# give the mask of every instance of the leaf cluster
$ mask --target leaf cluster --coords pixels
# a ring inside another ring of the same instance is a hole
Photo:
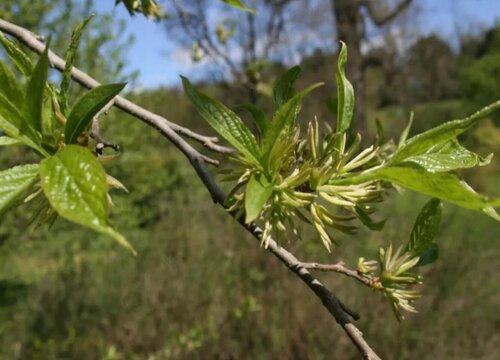
[[[4,62],[0,60],[0,129],[3,134],[0,138],[0,146],[28,146],[41,158],[38,164],[21,164],[0,172],[0,214],[14,207],[27,203],[36,209],[36,215],[31,221],[35,224],[46,222],[52,224],[59,216],[80,224],[111,237],[133,252],[132,247],[120,233],[114,229],[108,219],[108,208],[111,200],[108,194],[109,186],[122,186],[117,180],[107,175],[99,160],[88,148],[91,122],[108,103],[124,88],[125,84],[112,84],[100,86],[84,94],[70,107],[67,98],[72,65],[81,35],[90,18],[75,29],[66,57],[67,63],[59,88],[48,82],[50,39],[47,43],[45,51],[34,65],[27,55],[12,41],[0,33],[0,42],[9,58],[18,70],[17,74]]]
[[[282,238],[290,232],[300,236],[300,222],[313,225],[326,248],[330,251],[337,231],[353,235],[359,223],[377,232],[383,228],[385,220],[374,220],[375,205],[386,198],[390,189],[401,187],[427,195],[433,198],[420,214],[408,245],[394,252],[391,247],[381,251],[379,288],[383,289],[396,309],[413,310],[410,304],[417,295],[405,287],[421,282],[418,277],[407,273],[414,266],[429,264],[437,258],[437,246],[433,239],[439,223],[440,200],[485,213],[495,219],[500,220],[495,208],[500,206],[500,199],[491,199],[474,191],[458,174],[459,170],[489,164],[492,155],[484,158],[464,148],[459,142],[457,137],[474,126],[477,122],[500,107],[500,100],[464,119],[450,121],[408,139],[412,118],[397,141],[385,141],[382,127],[378,124],[379,133],[375,143],[368,148],[360,149],[361,135],[351,133],[355,101],[353,88],[345,74],[347,48],[342,42],[336,69],[337,90],[336,119],[334,124],[325,123],[321,130],[317,119],[310,121],[306,131],[299,128],[298,121],[302,99],[322,83],[314,84],[298,92],[294,85],[301,70],[297,66],[290,69],[275,82],[273,93],[274,113],[270,117],[260,108],[247,104],[236,108],[250,113],[257,132],[253,133],[233,110],[196,90],[186,78],[182,78],[185,92],[201,115],[215,131],[236,149],[237,153],[229,158],[231,167],[222,170],[226,180],[235,182],[226,204],[229,210],[245,218],[246,224],[255,221],[263,224],[262,244],[266,245],[271,237]],[[372,270],[373,263],[365,264],[361,261],[361,268]]]

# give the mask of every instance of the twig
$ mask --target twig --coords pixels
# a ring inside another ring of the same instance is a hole
[[[157,129],[177,147],[187,158],[215,202],[224,207],[226,196],[214,180],[205,165],[207,159],[182,138],[180,134],[199,140],[204,139],[206,146],[220,152],[225,152],[225,148],[219,148],[212,142],[216,140],[193,133],[189,130],[169,122],[165,119],[142,108],[118,96],[115,100],[115,105],[147,124]],[[381,360],[363,338],[363,335],[351,321],[345,309],[334,293],[328,289],[311,274],[301,261],[297,259],[294,255],[279,245],[274,240],[270,238],[267,249],[305,283],[316,295],[362,354],[364,359],[371,360]],[[39,54],[43,51],[45,46],[37,40],[30,31],[12,24],[0,19],[0,29],[12,35]],[[99,86],[98,82],[74,67],[71,76],[79,83],[88,88]],[[260,242],[263,230],[253,223],[245,224],[242,218],[236,218],[238,222]],[[64,61],[50,51],[50,59],[58,70],[64,71]]]
[[[373,277],[364,275],[355,270],[347,268],[343,262],[338,262],[340,263],[332,264],[306,263],[301,263],[300,266],[310,270],[315,270],[328,272],[328,271],[340,273],[355,279],[365,285],[372,288],[380,288],[379,282],[377,277]]]
[[[223,146],[217,144],[218,139],[215,137],[205,136],[197,133],[189,129],[169,121],[165,118],[149,111],[135,104],[121,96],[117,96],[114,100],[114,105],[132,116],[140,118],[149,125],[159,130],[165,126],[170,127],[174,132],[202,143],[206,147],[213,151],[226,154],[235,152],[233,149]],[[16,38],[28,47],[39,54],[45,49],[45,44],[38,40],[37,35],[28,30],[1,19],[0,20],[0,30]],[[100,85],[100,83],[76,67],[72,67],[71,74],[72,79],[84,87],[88,89],[94,88]],[[51,51],[49,51],[49,60],[50,64],[60,71],[64,71],[65,61]],[[216,163],[217,161],[212,159],[211,163]]]

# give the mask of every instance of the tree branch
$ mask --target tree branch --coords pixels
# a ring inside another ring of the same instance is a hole
[[[213,138],[206,138],[191,131],[169,122],[165,119],[144,109],[137,105],[118,96],[115,100],[114,105],[134,116],[141,121],[157,129],[179,149],[187,158],[215,202],[224,207],[226,196],[214,180],[206,167],[207,159],[183,139],[180,134],[199,140],[204,139],[205,145],[210,148],[216,146]],[[305,283],[316,295],[349,337],[353,343],[363,355],[363,359],[370,360],[380,360],[379,356],[374,352],[364,339],[363,335],[351,321],[349,317],[349,312],[355,317],[354,312],[346,311],[346,307],[342,304],[333,292],[328,289],[308,271],[307,264],[300,261],[291,253],[279,245],[274,240],[270,238],[267,249]],[[0,19],[0,29],[10,34],[39,54],[43,52],[45,45],[39,41],[31,32]],[[97,87],[99,83],[78,69],[73,68],[72,73],[73,79],[85,87],[90,88]],[[245,224],[243,218],[234,218],[260,242],[263,230],[254,223]],[[53,53],[49,51],[49,59],[59,71],[64,71],[64,61]],[[215,148],[219,153],[223,149]]]
[[[366,8],[371,19],[377,26],[382,26],[390,22],[402,12],[411,4],[413,0],[401,0],[395,8],[391,11],[385,14],[382,14],[379,9],[376,8],[376,3],[372,0],[364,0],[361,4]]]
[[[347,268],[343,262],[341,262],[334,264],[330,264],[308,263],[302,262],[301,266],[309,270],[314,270],[328,272],[336,272],[345,275],[354,279],[371,288],[377,288],[377,289],[381,287],[378,277],[374,277],[361,274],[360,272]]]
[[[206,136],[197,133],[189,129],[169,121],[163,117],[153,113],[135,104],[121,96],[117,96],[114,100],[114,105],[129,114],[135,117],[139,117],[149,125],[159,130],[166,126],[170,128],[176,133],[199,142],[211,150],[220,153],[234,153],[233,149],[226,147],[217,144],[218,138]],[[0,18],[0,30],[16,38],[32,50],[40,54],[45,48],[45,44],[38,40],[38,36],[28,30],[8,22]],[[73,66],[71,73],[72,79],[84,87],[88,89],[94,88],[100,85],[100,83],[82,71]],[[51,51],[49,51],[49,60],[52,66],[61,72],[64,71],[65,61]],[[217,160],[211,159],[208,163],[217,164]]]

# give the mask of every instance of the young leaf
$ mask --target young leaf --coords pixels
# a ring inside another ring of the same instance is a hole
[[[48,52],[50,44],[50,40],[49,40],[43,52],[32,73],[26,88],[23,107],[23,116],[29,126],[40,133],[42,129],[42,109],[44,96],[44,92],[48,74],[49,63],[48,56]]]
[[[376,178],[388,181],[417,192],[459,205],[464,208],[481,211],[494,218],[500,222],[500,217],[493,208],[500,206],[500,199],[489,199],[475,192],[469,185],[452,173],[430,173],[421,168],[405,167],[389,167],[379,169],[370,175],[371,178]]]
[[[253,175],[249,180],[246,188],[245,195],[245,207],[246,217],[245,222],[250,223],[256,219],[271,195],[273,191],[273,184],[269,182],[263,174]]]
[[[121,245],[134,253],[136,253],[126,239],[111,226],[107,218],[108,204],[107,194],[108,190],[106,175],[100,163],[87,148],[75,145],[68,145],[51,157],[42,160],[40,167],[41,182],[44,193],[51,205],[61,217],[90,228],[114,239]]]
[[[4,62],[0,61],[0,92],[15,105],[19,107],[22,102],[23,94],[18,81],[12,71],[7,66]]]
[[[344,42],[341,41],[341,48],[338,59],[336,74],[338,103],[337,108],[337,123],[336,128],[337,132],[346,132],[349,128],[352,121],[354,110],[354,104],[355,100],[353,87],[345,75],[345,67],[347,60],[347,48]]]
[[[10,102],[1,92],[0,95],[0,128],[8,135],[13,138],[20,140],[26,145],[45,155],[47,153],[41,148],[40,143],[41,139],[40,134],[36,133],[32,128],[26,125],[24,119],[15,105]]]
[[[471,168],[477,166],[483,166],[489,164],[493,155],[483,158],[476,154],[469,151],[460,145],[456,139],[454,139],[444,143],[440,143],[431,147],[426,153],[408,157],[404,162],[410,162],[418,165],[427,171],[432,173],[439,172],[445,172],[458,169]]]
[[[275,109],[279,109],[281,107],[289,100],[295,95],[294,85],[302,69],[298,66],[294,66],[284,73],[281,77],[277,79],[274,85],[273,92],[273,97]]]
[[[6,136],[0,136],[0,146],[9,146],[22,144],[22,142],[20,140]]]
[[[125,87],[126,83],[114,84],[102,85],[89,91],[80,98],[73,107],[68,116],[65,131],[65,140],[66,144],[70,144],[75,143],[80,135],[89,125],[95,115]]]
[[[223,2],[231,6],[241,10],[252,14],[256,14],[256,11],[250,8],[245,6],[241,0],[220,0]]]
[[[378,118],[375,119],[377,135],[376,136],[376,145],[379,146],[383,145],[386,141],[385,136],[385,132],[383,126],[381,122]]]
[[[379,221],[373,221],[369,215],[362,207],[358,206],[354,207],[354,211],[361,222],[367,227],[371,230],[375,231],[379,231],[382,230],[387,220],[388,219],[386,219]]]
[[[264,150],[264,154],[268,154],[280,135],[288,134],[289,130],[294,128],[296,118],[299,112],[302,98],[313,90],[324,84],[322,83],[317,83],[308,87],[295,95],[289,100],[275,113],[266,133],[263,140]]]
[[[7,54],[16,67],[26,76],[30,76],[33,69],[32,63],[29,57],[12,41],[6,38],[2,32],[0,32],[0,42],[4,48]]]
[[[96,15],[92,15],[85,19],[73,30],[69,47],[67,51],[66,58],[65,68],[63,74],[60,87],[60,101],[62,109],[63,114],[66,115],[67,95],[69,88],[71,77],[71,72],[75,58],[82,34],[88,24],[93,18]]]
[[[425,204],[417,218],[411,233],[410,239],[407,248],[415,257],[420,257],[418,265],[422,266],[431,263],[437,259],[437,246],[434,242],[434,239],[440,225],[442,210],[442,205],[440,199],[432,199]]]
[[[414,114],[415,113],[411,112],[409,120],[407,124],[403,130],[400,136],[400,138],[398,144],[398,148],[400,148],[405,142],[408,137],[411,127],[413,123],[414,118]]]
[[[266,117],[265,113],[259,108],[257,106],[250,104],[242,104],[237,107],[237,110],[245,110],[250,113],[255,124],[258,130],[262,137],[264,136],[270,123]]]
[[[438,244],[433,242],[428,247],[419,257],[419,260],[416,266],[424,266],[430,264],[434,262],[438,259],[439,255],[439,249]]]
[[[470,116],[464,119],[451,121],[443,124],[409,139],[396,151],[390,161],[391,164],[398,164],[406,160],[408,157],[422,154],[429,150],[432,146],[452,140],[462,133],[469,129],[481,119],[487,116],[500,107],[500,100],[482,109]]]
[[[326,106],[330,113],[334,115],[337,115],[338,107],[338,98],[336,97],[329,96],[326,101]]]
[[[249,160],[255,164],[259,164],[260,152],[255,137],[236,114],[225,106],[217,101],[203,94],[195,89],[186,77],[181,76],[184,89],[186,94],[202,117],[208,122],[210,126]]]
[[[17,201],[21,195],[22,195],[33,185],[38,175],[39,164],[30,164],[28,165],[20,165],[0,172],[0,215]]]

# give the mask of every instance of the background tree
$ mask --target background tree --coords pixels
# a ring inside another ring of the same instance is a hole
[[[58,0],[21,0],[19,1],[3,1],[0,5],[0,17],[30,29],[37,29],[40,35],[52,34],[52,47],[60,53],[66,51],[67,41],[76,25],[81,22],[81,19],[89,17],[94,11],[95,0],[78,1],[66,0],[62,1]],[[133,36],[124,37],[123,32],[126,25],[124,20],[117,20],[115,13],[100,14],[94,19],[92,24],[93,28],[91,32],[84,33],[81,43],[81,50],[78,55],[77,65],[86,71],[92,71],[98,80],[104,82],[126,78],[133,82],[137,74],[125,69],[124,55],[134,40]]]

